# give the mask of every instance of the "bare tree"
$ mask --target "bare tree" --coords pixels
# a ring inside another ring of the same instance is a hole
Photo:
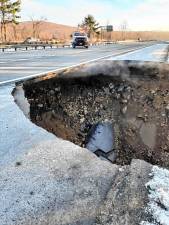
[[[19,33],[21,37],[22,41],[24,41],[31,35],[30,32],[25,25],[22,27],[21,26]]]
[[[40,36],[41,28],[41,24],[42,26],[43,22],[47,20],[46,18],[42,17],[39,19],[34,19],[33,15],[31,18],[32,24],[32,37],[35,38],[39,38]]]
[[[121,24],[120,26],[121,34],[121,39],[124,40],[126,39],[126,32],[128,29],[128,23],[125,19]]]

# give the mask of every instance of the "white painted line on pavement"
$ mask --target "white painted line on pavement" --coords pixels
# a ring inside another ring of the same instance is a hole
[[[128,56],[134,54],[132,53],[136,53],[140,52],[145,49],[153,47],[151,46],[153,45],[149,46],[146,47],[142,48],[141,48],[137,50],[129,52],[124,55]],[[115,56],[112,57],[113,60],[113,57],[117,57]],[[116,56],[118,57],[120,57],[120,56]],[[110,60],[111,60],[111,59],[110,58]]]
[[[2,68],[2,70],[14,70],[27,69],[41,68],[43,68],[43,66],[37,66],[23,67],[25,66],[21,67],[15,66],[17,67],[13,66],[11,67],[0,67],[0,72]],[[47,66],[46,65],[46,67],[47,67]]]
[[[1,64],[4,63],[14,62],[25,61],[29,59],[11,59],[7,61],[0,61]]]
[[[87,52],[95,51],[94,50],[90,50],[86,49],[85,51],[85,49],[82,51],[75,52],[72,54],[76,54],[74,55]],[[70,52],[70,54],[71,54],[71,53]]]

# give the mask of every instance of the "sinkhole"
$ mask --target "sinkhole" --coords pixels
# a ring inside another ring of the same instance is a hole
[[[32,122],[61,138],[72,142],[91,151],[101,158],[117,164],[124,165],[129,164],[133,158],[142,159],[153,164],[157,164],[165,167],[169,167],[169,66],[166,64],[161,64],[146,62],[146,63],[127,61],[124,62],[120,61],[102,61],[81,66],[51,74],[44,75],[43,77],[29,80],[17,85],[23,85],[24,94],[28,101],[30,106],[30,118]]]

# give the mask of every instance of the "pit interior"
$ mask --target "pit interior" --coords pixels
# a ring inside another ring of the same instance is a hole
[[[168,81],[169,67],[165,64],[144,63],[134,62],[118,62],[106,61],[92,64],[61,72],[53,76],[49,76],[39,79],[30,80],[23,83],[23,89],[30,105],[30,117],[33,122],[59,137],[63,139],[68,140],[82,147],[87,147],[93,135],[99,126],[103,127],[107,126],[113,141],[111,149],[105,152],[98,148],[94,153],[114,163],[123,165],[129,164],[133,158],[142,159],[153,164],[157,164],[169,168],[169,79]],[[103,133],[99,134],[103,141],[107,140],[107,133],[102,129]]]

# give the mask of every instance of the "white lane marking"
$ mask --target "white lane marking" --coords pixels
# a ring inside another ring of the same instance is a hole
[[[29,79],[42,76],[46,74],[47,73],[54,73],[65,70],[73,68],[89,63],[97,61],[115,56],[114,54],[110,54],[112,55],[109,55],[101,57],[91,60],[87,61],[77,64],[65,67],[59,68],[54,70],[44,71],[44,72],[32,75],[25,76],[21,78],[12,79],[7,81],[4,81],[0,82],[0,86],[5,85],[12,83],[13,83],[26,80]],[[122,55],[127,54],[128,51],[130,51],[134,52],[139,50],[139,49],[143,49],[148,47],[146,47],[141,46],[143,47],[134,48],[135,49],[126,50],[126,52],[122,53],[117,53],[116,55]],[[151,46],[147,46],[149,47]]]
[[[71,53],[68,53],[72,55],[74,54],[78,54],[88,52],[95,51],[93,50],[85,50],[84,48],[84,50],[76,52],[73,52],[73,54]]]
[[[137,50],[126,53],[123,54],[123,56],[128,56],[134,54],[132,53],[136,53],[140,52],[145,49],[150,48],[154,45],[150,45],[152,46],[146,46],[148,47],[141,48]],[[117,59],[121,57],[122,56],[114,56],[111,58],[109,59],[111,60],[115,58],[113,57],[116,57]]]
[[[7,58],[7,61],[0,61],[1,64],[6,63],[14,62],[25,61],[29,59],[19,59],[11,60],[13,59],[8,60]]]
[[[136,51],[125,54],[120,56],[110,58],[112,59],[110,60],[134,60],[145,61],[160,62],[164,62],[164,56],[165,56],[167,52],[166,53],[167,47],[169,45],[165,44],[154,44],[156,45],[146,47],[146,48]],[[159,54],[160,53],[158,52],[163,52],[163,54]],[[157,54],[155,53],[159,53]]]
[[[0,67],[0,71],[3,70],[19,70],[28,69],[32,69],[41,68],[41,69],[46,67],[47,68],[52,66],[37,66],[23,67],[25,66],[21,67],[16,67],[18,66],[14,67]]]
[[[0,61],[0,64],[12,62],[27,61],[31,60],[31,58],[25,58],[23,59],[12,59],[8,60],[7,58],[7,61]],[[73,52],[72,54],[72,52],[67,54],[67,55],[71,55],[74,56],[81,53],[92,52],[94,52],[94,50],[84,50],[86,49],[76,52]],[[35,56],[36,61],[38,59],[42,59],[47,56],[48,57],[55,57],[60,56],[58,57],[62,56],[66,56],[61,54],[60,55],[56,54],[51,55],[53,54],[49,55],[39,56],[37,57]]]

